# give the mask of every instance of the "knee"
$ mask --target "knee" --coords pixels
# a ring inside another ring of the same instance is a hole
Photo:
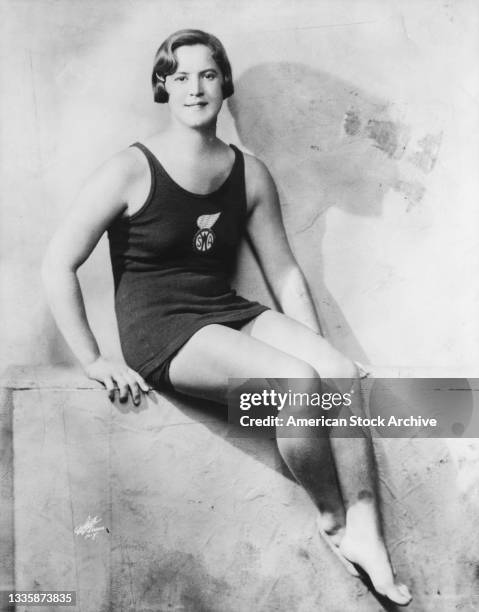
[[[289,365],[288,370],[288,376],[292,378],[308,379],[312,380],[316,380],[320,378],[318,371],[310,364],[304,361],[298,359],[294,359]]]
[[[359,372],[357,367],[355,363],[347,357],[339,353],[337,357],[333,363],[333,370],[336,377],[352,380],[359,378]]]
[[[359,378],[359,372],[355,363],[350,359],[335,349],[332,349],[327,359],[324,363],[317,364],[317,370],[322,378],[331,378],[346,379],[350,380]]]
[[[334,350],[327,364],[317,366],[322,380],[325,385],[333,387],[341,392],[346,392],[351,390],[351,388],[359,382],[359,370],[355,363],[347,357]]]
[[[309,393],[317,392],[321,384],[319,372],[309,363],[299,360],[295,360],[291,365],[291,366],[288,370],[288,380],[292,387],[297,391]]]

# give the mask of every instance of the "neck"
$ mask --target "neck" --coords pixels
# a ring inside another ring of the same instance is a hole
[[[171,138],[185,151],[189,151],[194,154],[212,150],[216,148],[219,142],[216,133],[216,122],[206,126],[197,129],[188,127],[172,119],[169,126],[166,130]]]

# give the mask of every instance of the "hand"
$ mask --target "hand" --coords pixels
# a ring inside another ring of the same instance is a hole
[[[84,367],[84,371],[89,378],[99,381],[106,387],[110,401],[114,401],[115,389],[119,389],[119,398],[121,402],[127,402],[129,392],[135,405],[140,404],[141,392],[147,393],[152,389],[137,372],[128,367],[125,362],[108,360],[98,356],[96,360]]]

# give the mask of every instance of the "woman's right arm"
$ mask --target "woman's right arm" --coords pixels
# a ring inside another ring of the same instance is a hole
[[[49,244],[42,266],[42,275],[49,303],[58,326],[88,377],[103,382],[112,400],[117,386],[120,393],[120,400],[126,401],[130,391],[135,404],[140,400],[140,391],[148,392],[149,387],[140,375],[131,369],[122,361],[112,361],[103,357],[87,320],[83,298],[77,276],[77,270],[89,256],[104,232],[113,220],[127,210],[129,195],[143,168],[138,166],[137,158],[128,150],[116,155],[92,174],[80,192],[71,210]]]

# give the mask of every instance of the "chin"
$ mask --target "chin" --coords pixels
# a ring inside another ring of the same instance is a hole
[[[217,116],[215,115],[214,117],[202,118],[190,118],[192,117],[187,118],[182,122],[189,127],[198,129],[199,128],[206,128],[210,127],[216,123]]]

